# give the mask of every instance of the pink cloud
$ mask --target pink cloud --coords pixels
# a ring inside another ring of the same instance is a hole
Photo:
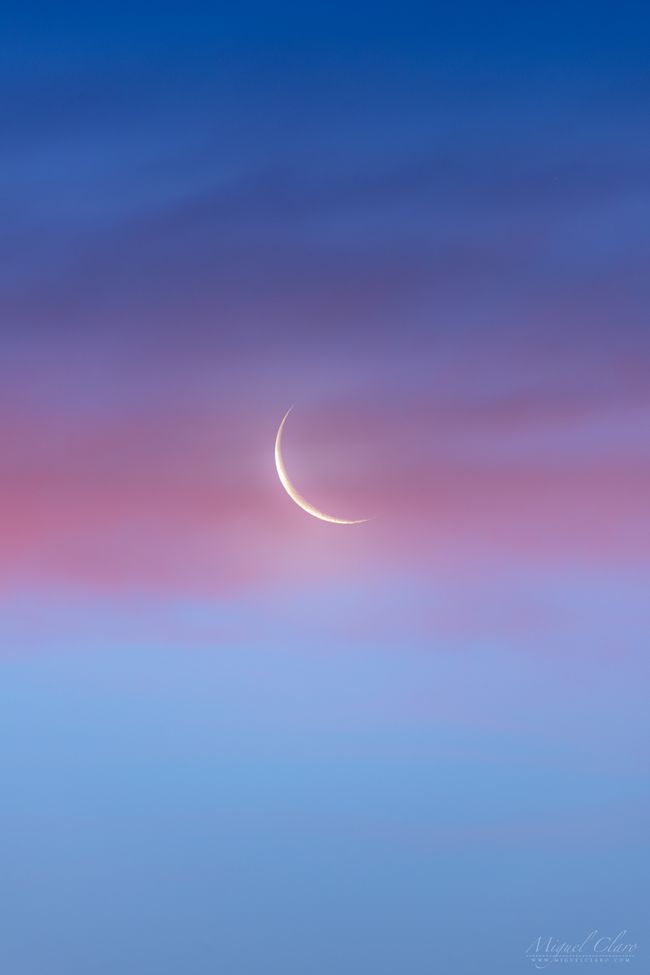
[[[3,529],[0,570],[5,582],[18,577],[73,581],[98,587],[167,587],[212,592],[282,580],[351,575],[388,566],[429,568],[516,559],[597,561],[634,564],[648,558],[647,506],[650,493],[650,457],[634,444],[619,456],[604,444],[602,453],[581,451],[581,424],[598,423],[603,411],[592,402],[525,397],[482,407],[466,403],[444,409],[419,394],[396,409],[356,404],[307,406],[287,432],[288,463],[302,490],[324,508],[352,515],[377,515],[373,522],[348,531],[311,520],[292,505],[277,483],[271,455],[275,425],[285,405],[252,407],[241,403],[157,403],[88,415],[25,408],[24,397],[7,393],[0,427]],[[568,419],[575,423],[575,448],[537,459],[534,446],[541,430],[564,432]],[[503,453],[497,447],[516,426],[527,448]]]

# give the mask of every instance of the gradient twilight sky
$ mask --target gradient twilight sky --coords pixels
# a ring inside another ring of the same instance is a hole
[[[648,955],[648,660],[650,557],[650,14],[642,3],[265,5],[142,4],[3,4],[0,16],[0,309],[2,325],[0,368],[0,770],[0,972],[10,975],[467,975],[534,971],[525,950],[540,934],[578,943],[593,929],[612,936],[625,928],[640,950],[625,970],[645,971]],[[273,441],[279,420],[294,403],[284,436],[289,475],[312,503],[345,517],[377,516],[367,524],[345,528],[312,520],[289,501],[274,472]]]

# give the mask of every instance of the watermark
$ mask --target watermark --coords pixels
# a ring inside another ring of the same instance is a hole
[[[554,937],[540,936],[529,945],[525,954],[536,969],[541,970],[553,965],[561,964],[568,965],[583,965],[594,964],[600,967],[605,964],[626,965],[634,958],[638,946],[628,938],[628,931],[623,929],[614,936],[603,934],[597,930],[593,930],[580,942],[566,942]]]

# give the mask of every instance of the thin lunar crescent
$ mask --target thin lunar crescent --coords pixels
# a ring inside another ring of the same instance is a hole
[[[328,522],[345,525],[360,524],[371,520],[367,518],[352,520],[344,519],[329,515],[321,511],[307,501],[293,486],[288,476],[281,451],[281,441],[284,425],[293,407],[291,407],[281,421],[275,440],[275,464],[280,481],[287,493],[294,502],[307,513],[318,519]]]

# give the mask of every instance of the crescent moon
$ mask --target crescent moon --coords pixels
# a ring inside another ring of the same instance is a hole
[[[360,524],[371,520],[367,518],[352,520],[344,519],[329,515],[321,511],[309,502],[295,489],[288,476],[281,451],[281,439],[285,423],[293,407],[291,407],[284,416],[277,432],[275,443],[275,463],[279,479],[290,498],[301,508],[306,512],[316,518],[331,523],[345,525]]]

